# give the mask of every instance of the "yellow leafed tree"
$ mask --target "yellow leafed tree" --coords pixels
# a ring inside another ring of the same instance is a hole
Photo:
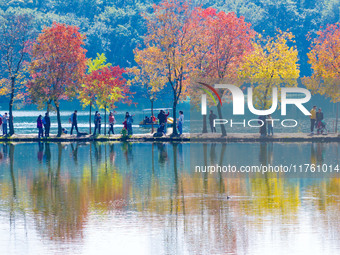
[[[257,40],[253,44],[253,51],[245,57],[245,60],[240,70],[239,77],[245,79],[245,81],[250,82],[253,88],[253,101],[255,106],[262,110],[270,108],[272,100],[272,94],[273,88],[277,88],[280,92],[280,86],[284,85],[285,86],[293,87],[297,86],[297,79],[299,76],[298,53],[296,47],[287,45],[290,43],[294,43],[293,39],[294,37],[291,32],[285,32],[279,31],[275,37],[269,37],[263,38],[260,34]]]
[[[156,60],[157,56],[161,56],[160,49],[156,47],[151,47],[144,48],[143,50],[135,49],[134,53],[137,66],[127,69],[128,73],[133,77],[128,81],[128,85],[133,84],[139,85],[147,99],[149,99],[151,104],[151,115],[154,116],[153,108],[155,99],[156,100],[159,93],[164,87],[167,82],[167,78],[164,74],[164,70],[157,65],[161,60]],[[152,124],[152,128],[151,132],[154,133],[153,121]]]

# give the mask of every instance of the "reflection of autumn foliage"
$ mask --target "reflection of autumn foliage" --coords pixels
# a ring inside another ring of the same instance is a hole
[[[311,226],[321,228],[319,232],[334,239],[338,237],[340,179],[310,180],[304,179],[296,180],[269,174],[256,178],[236,177],[227,179],[225,175],[190,172],[181,161],[181,152],[186,159],[185,145],[167,144],[160,148],[150,145],[122,144],[118,145],[99,143],[95,145],[97,151],[89,154],[98,159],[94,162],[90,156],[89,164],[81,165],[84,151],[81,145],[78,152],[78,163],[73,164],[80,167],[73,170],[71,161],[74,157],[62,159],[64,149],[61,144],[56,147],[58,153],[57,164],[51,164],[43,170],[44,160],[37,171],[17,171],[11,162],[15,161],[17,155],[13,145],[2,152],[5,158],[0,164],[1,169],[7,171],[5,178],[0,177],[0,203],[12,217],[24,213],[28,216],[32,215],[39,234],[45,239],[62,240],[81,239],[83,234],[92,231],[86,228],[88,220],[92,223],[92,216],[105,215],[116,217],[116,211],[120,214],[133,213],[138,221],[138,226],[127,225],[132,228],[152,229],[163,233],[164,247],[180,247],[184,245],[203,253],[217,254],[238,253],[251,247],[254,233],[261,233],[272,228],[280,232],[280,237],[288,238],[287,226],[299,226],[309,220],[314,220]],[[259,152],[260,161],[264,163],[271,162],[273,156],[271,147],[262,145]],[[137,156],[127,164],[124,154],[128,150],[131,157],[136,152],[136,148],[142,149],[144,155],[152,155],[151,159]],[[166,151],[167,160],[166,168],[157,155],[158,150]],[[207,163],[219,161],[218,156],[210,161],[206,159]],[[305,218],[306,212],[314,214]],[[323,151],[325,147],[321,146],[317,150]],[[204,152],[209,155],[208,146]],[[130,222],[128,218],[121,223]],[[69,168],[63,168],[65,162]]]
[[[263,177],[263,178],[250,179],[250,190],[251,194],[254,198],[252,200],[251,207],[253,211],[260,215],[264,215],[268,213],[287,214],[296,213],[300,204],[300,197],[299,187],[298,183],[290,184],[288,179],[281,177]]]
[[[340,178],[331,178],[331,179],[323,181],[315,185],[311,185],[307,187],[305,198],[302,203],[306,206],[313,208],[314,212],[311,216],[313,222],[318,222],[318,228],[322,229],[328,235],[323,238],[327,238],[333,240],[335,244],[340,241],[339,213],[340,207],[339,199],[340,189]]]
[[[102,209],[100,210],[122,209],[127,206],[127,200],[130,185],[130,181],[128,177],[124,178],[121,174],[118,173],[116,169],[104,162],[99,168],[96,176],[94,181],[90,181],[91,177],[90,169],[86,167],[84,172],[84,176],[82,180],[85,186],[89,193],[89,198],[92,204],[94,210]]]
[[[98,168],[95,177],[91,176],[90,168],[86,166],[81,179],[71,178],[68,176],[59,176],[61,175],[52,176],[47,173],[41,173],[29,184],[32,200],[32,207],[37,226],[44,236],[51,238],[62,239],[78,238],[82,236],[82,229],[84,228],[87,218],[92,210],[109,210],[122,208],[128,204],[124,201],[128,193],[128,179],[123,182],[122,176],[111,166],[107,162],[101,164]]]
[[[322,182],[317,185],[310,185],[306,191],[308,197],[318,198],[319,199],[314,199],[307,202],[313,204],[318,210],[323,211],[328,210],[335,211],[337,215],[340,208],[339,200],[340,188],[340,179],[338,178],[330,178],[332,179],[322,181]]]
[[[50,177],[44,173],[42,173],[34,179],[31,185],[32,203],[32,207],[38,230],[45,236],[51,238],[75,238],[80,236],[88,213],[88,195],[84,194],[84,190],[82,186],[74,180],[68,179],[62,181],[57,177]]]

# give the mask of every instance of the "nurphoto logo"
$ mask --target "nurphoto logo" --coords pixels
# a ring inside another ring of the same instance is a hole
[[[303,88],[291,87],[281,87],[281,116],[287,116],[287,105],[295,105],[304,115],[309,116],[312,114],[302,105],[309,102],[311,98],[311,94],[309,90]],[[232,96],[233,115],[245,115],[245,105],[246,97],[241,89],[235,85],[227,84],[215,84],[213,87],[204,83],[200,83],[213,92],[217,97],[222,107],[223,106],[222,101],[216,89],[225,89],[229,90]],[[278,88],[272,88],[272,106],[268,109],[255,109],[253,101],[253,88],[251,87],[247,89],[247,106],[250,112],[254,114],[254,115],[265,116],[269,115],[275,112],[278,107]],[[247,121],[246,119],[240,122],[236,122],[231,119],[214,119],[214,127],[217,125],[224,125],[229,123],[231,127],[238,125],[253,127],[260,127],[266,124],[262,119],[251,119]],[[293,119],[266,119],[266,122],[271,121],[273,126],[275,122],[279,121],[283,127],[296,127],[298,124],[297,120]],[[205,93],[201,95],[201,115],[207,115],[207,94],[215,100],[211,92],[203,89]],[[302,97],[296,98],[292,98],[292,96],[297,94],[305,95]],[[289,98],[288,95],[292,95]]]

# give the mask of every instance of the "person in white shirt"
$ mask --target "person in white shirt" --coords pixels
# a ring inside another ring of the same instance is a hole
[[[183,131],[184,117],[183,111],[179,111],[179,118],[176,120],[178,120],[178,124],[177,127],[180,135],[182,135]]]

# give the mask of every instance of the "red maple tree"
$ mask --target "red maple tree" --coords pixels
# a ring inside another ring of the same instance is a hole
[[[54,103],[57,112],[58,130],[58,136],[61,136],[62,130],[60,115],[60,100],[67,100],[74,97],[84,77],[86,68],[86,59],[85,55],[86,51],[83,47],[85,36],[80,33],[78,27],[58,23],[54,23],[51,27],[44,28],[42,32],[38,37],[33,46],[32,55],[32,59],[29,68],[31,78],[27,85],[31,101],[41,106],[47,104],[49,110],[49,106]]]
[[[106,118],[107,109],[110,108],[110,109],[115,108],[115,103],[120,102],[127,103],[131,104],[131,98],[130,100],[131,93],[125,79],[122,75],[126,72],[124,68],[120,68],[119,66],[105,66],[86,75],[82,88],[80,96],[81,100],[94,101],[97,106],[105,111],[105,118],[104,116],[105,123],[104,130],[104,134],[106,134]]]

